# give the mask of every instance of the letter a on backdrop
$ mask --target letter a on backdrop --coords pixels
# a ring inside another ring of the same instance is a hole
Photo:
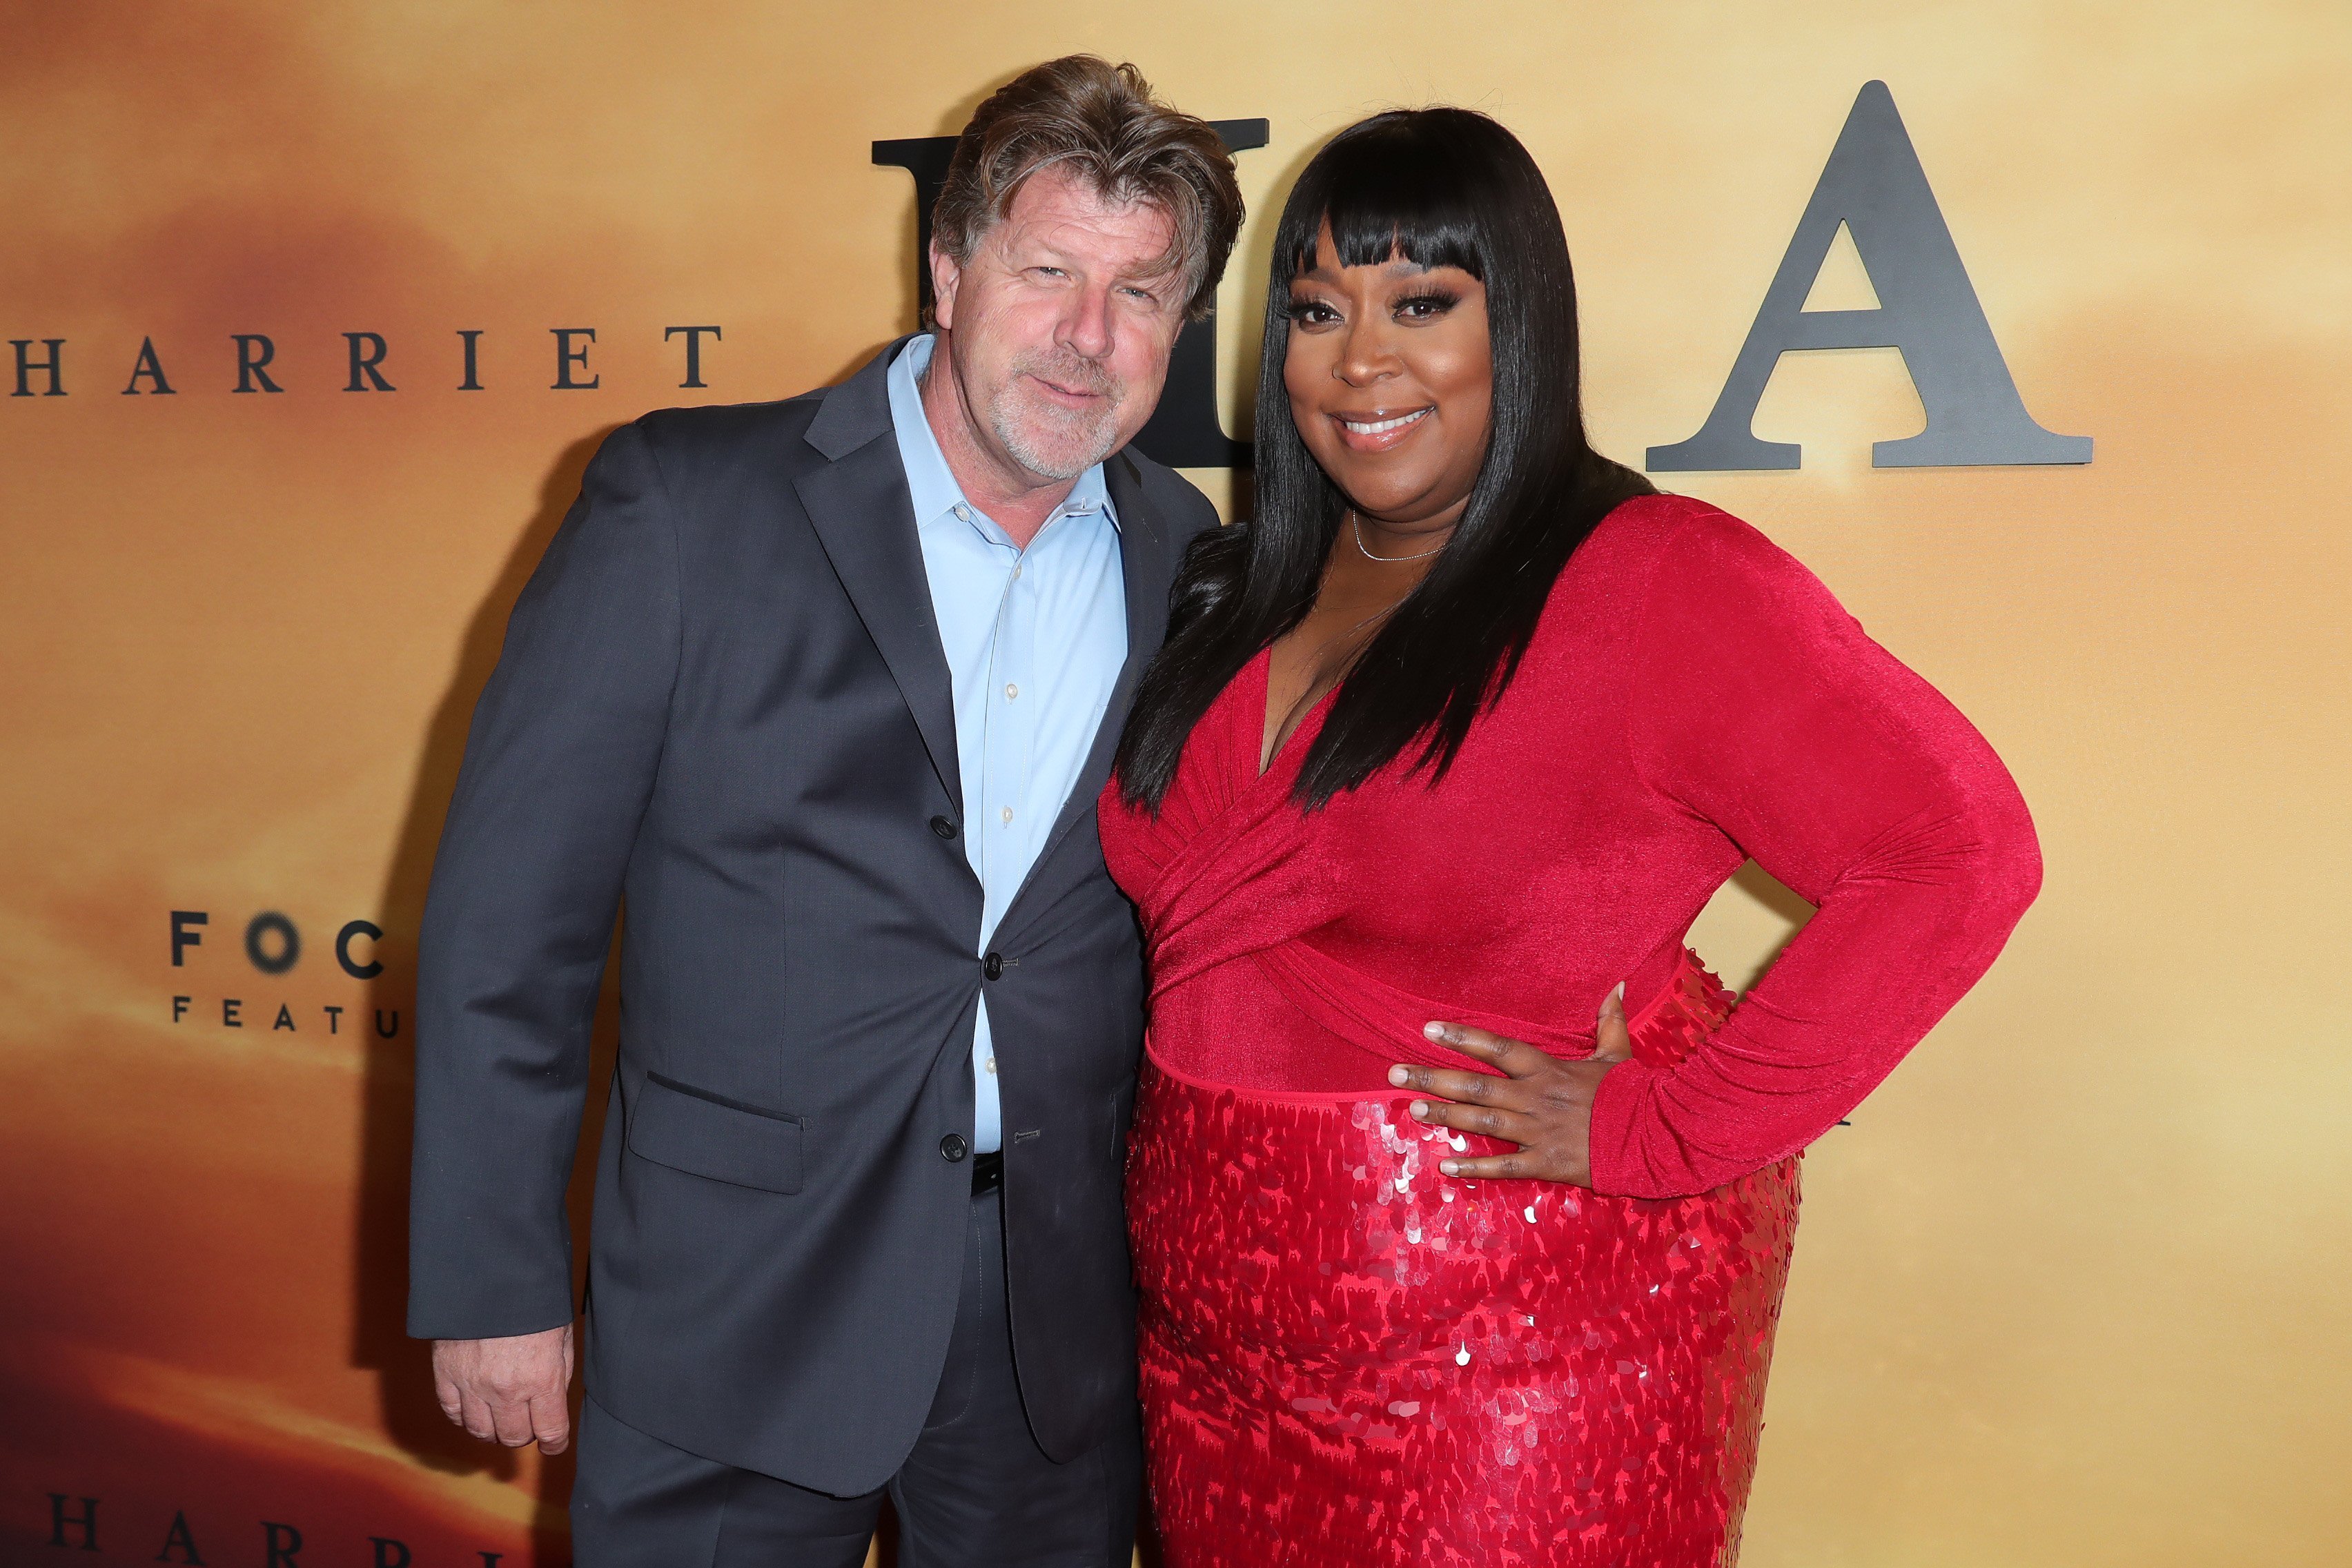
[[[1700,430],[1685,441],[1647,449],[1645,467],[1654,472],[1796,468],[1801,464],[1799,444],[1759,440],[1751,430],[1753,416],[1781,355],[1790,351],[1879,347],[1898,348],[1927,414],[1927,427],[1916,436],[1873,444],[1874,468],[2081,464],[2092,461],[2092,438],[2055,434],[2040,426],[2024,407],[1886,85],[1874,79],[1857,97],[1718,399]],[[1808,310],[1802,307],[1842,225],[1847,229],[1879,302],[1877,310]]]

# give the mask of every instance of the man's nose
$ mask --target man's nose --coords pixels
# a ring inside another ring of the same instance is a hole
[[[1110,289],[1106,285],[1089,285],[1074,292],[1056,335],[1062,343],[1077,354],[1089,359],[1108,358],[1115,339],[1115,326]]]

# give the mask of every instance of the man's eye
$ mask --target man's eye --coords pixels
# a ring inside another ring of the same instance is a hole
[[[1066,275],[1062,268],[1046,266],[1038,266],[1031,269],[1034,273],[1051,278],[1061,278]]]

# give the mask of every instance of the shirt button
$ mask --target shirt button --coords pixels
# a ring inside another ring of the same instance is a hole
[[[1011,574],[1013,581],[1019,581],[1023,574],[1023,566],[1016,564]]]
[[[959,520],[969,523],[971,520],[971,514],[968,506],[959,503],[952,508],[953,513]]]
[[[1003,824],[1009,826],[1013,820],[1013,809],[1008,806],[1003,808],[1001,814]]]
[[[952,841],[958,837],[958,829],[954,822],[945,816],[935,816],[929,819],[929,829],[942,840]]]
[[[1002,955],[995,952],[990,952],[985,956],[983,962],[983,977],[990,981],[995,981],[1001,978],[1005,966]]]
[[[1008,700],[1016,700],[1020,691],[1016,683],[1007,683],[1004,689],[1004,694]]]
[[[960,1133],[950,1132],[943,1137],[940,1144],[940,1150],[943,1158],[950,1163],[961,1163],[970,1152],[969,1141]]]

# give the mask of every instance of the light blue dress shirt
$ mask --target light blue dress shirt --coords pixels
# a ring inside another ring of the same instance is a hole
[[[930,598],[951,680],[967,858],[984,892],[977,957],[987,952],[999,922],[1030,870],[1094,743],[1127,654],[1126,608],[1118,524],[1100,465],[1087,469],[1024,550],[963,496],[924,414],[917,379],[929,361],[935,339],[923,334],[911,340],[888,369],[887,387],[896,437],[908,480]],[[1003,1130],[992,1031],[983,994],[973,1044],[977,1152],[1001,1149]]]

